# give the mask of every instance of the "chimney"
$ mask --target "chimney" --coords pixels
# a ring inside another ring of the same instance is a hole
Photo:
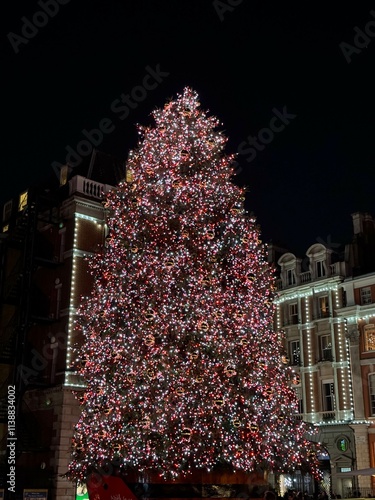
[[[363,228],[365,233],[369,234],[369,235],[374,233],[374,229],[375,225],[374,224],[374,220],[372,216],[368,213],[364,213],[363,220]]]
[[[351,214],[353,222],[353,231],[354,235],[361,234],[363,233],[363,224],[364,214],[360,212],[356,212],[356,213]]]

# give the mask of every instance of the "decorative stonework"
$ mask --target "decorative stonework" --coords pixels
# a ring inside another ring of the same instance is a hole
[[[349,325],[346,334],[346,338],[349,339],[352,344],[359,344],[359,340],[360,334],[357,325]]]

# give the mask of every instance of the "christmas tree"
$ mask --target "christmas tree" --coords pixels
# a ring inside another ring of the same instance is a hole
[[[292,417],[297,411],[297,401],[293,385],[296,379],[283,350],[282,334],[273,329],[274,273],[268,263],[256,221],[244,208],[246,189],[232,183],[234,156],[224,152],[227,139],[219,129],[219,120],[201,109],[196,92],[186,87],[181,94],[153,113],[153,126],[139,127],[140,140],[127,161],[128,178],[107,195],[105,204],[108,214],[108,235],[104,249],[89,262],[95,283],[91,295],[83,299],[78,315],[77,327],[85,340],[76,349],[75,370],[84,378],[85,390],[77,395],[83,410],[74,434],[69,476],[80,481],[85,480],[89,471],[112,462],[141,471],[159,471],[163,478],[177,477],[196,469],[209,470],[222,463],[234,470],[264,469],[280,472],[316,463],[306,436],[307,424]]]

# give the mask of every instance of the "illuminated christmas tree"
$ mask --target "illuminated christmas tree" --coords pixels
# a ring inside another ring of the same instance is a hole
[[[268,264],[256,221],[244,209],[245,189],[232,183],[234,156],[223,153],[227,139],[219,129],[218,119],[201,110],[197,94],[187,87],[180,96],[153,112],[154,126],[139,127],[140,141],[129,157],[127,168],[130,177],[110,192],[106,199],[109,233],[104,250],[90,261],[95,285],[91,294],[83,300],[76,328],[83,333],[84,343],[76,349],[75,369],[83,378],[87,388],[78,395],[83,411],[74,433],[69,476],[84,481],[90,470],[114,462],[124,468],[132,467],[139,471],[159,471],[163,478],[176,477],[198,468],[205,470],[224,464],[232,469],[249,471],[260,468],[276,472],[297,468],[310,463],[314,469],[315,458],[305,437],[307,425],[292,417],[297,410],[297,401],[293,385],[297,380],[284,354],[281,333],[273,330],[274,273]]]

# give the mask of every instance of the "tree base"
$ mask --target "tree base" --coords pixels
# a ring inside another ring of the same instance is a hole
[[[130,472],[122,476],[123,479],[138,499],[157,500],[178,500],[182,499],[199,500],[203,498],[240,499],[261,498],[266,490],[270,488],[266,475],[262,473],[254,472],[247,473],[243,471],[238,471],[234,472],[223,467],[221,467],[209,472],[202,470],[196,470],[187,476],[179,478],[175,480],[166,480],[162,478],[156,473],[147,473],[142,476],[134,472]]]

